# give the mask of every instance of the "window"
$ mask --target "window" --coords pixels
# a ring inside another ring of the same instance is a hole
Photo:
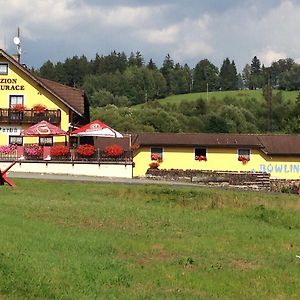
[[[22,146],[23,144],[23,137],[21,136],[9,136],[9,144],[15,144],[19,146]]]
[[[163,159],[163,148],[161,147],[151,147],[151,160],[158,160],[162,161]]]
[[[196,147],[195,150],[195,160],[205,160],[206,162],[207,158],[207,153],[206,148],[204,148]]]
[[[250,149],[238,149],[238,160],[241,161],[249,161],[250,159]]]
[[[0,75],[7,75],[8,73],[8,64],[6,63],[0,63]]]
[[[24,104],[24,96],[22,95],[11,95],[9,99],[9,106],[11,107],[17,104],[25,105]]]
[[[53,138],[52,136],[50,137],[39,137],[39,145],[42,146],[53,146]]]

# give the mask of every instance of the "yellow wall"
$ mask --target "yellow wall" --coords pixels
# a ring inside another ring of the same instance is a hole
[[[61,123],[59,127],[66,131],[68,130],[69,118],[69,108],[62,103],[62,102],[58,100],[28,76],[25,74],[12,64],[8,62],[5,58],[1,58],[0,62],[9,63],[9,68],[8,75],[0,75],[0,85],[13,85],[17,86],[22,87],[23,90],[0,90],[0,108],[9,108],[9,95],[24,95],[24,104],[26,109],[30,109],[36,104],[44,104],[48,109],[52,110],[61,109]],[[34,125],[13,123],[9,124],[5,123],[1,123],[0,126],[4,126],[15,127],[22,130]],[[0,134],[0,145],[8,145],[8,135]],[[38,138],[25,138],[23,143],[34,143],[38,142]],[[64,137],[54,137],[54,142],[64,141]],[[16,80],[16,83],[5,83],[3,82],[8,79]]]
[[[163,147],[163,160],[160,164],[159,169],[191,169],[208,170],[231,171],[259,171],[271,173],[271,178],[290,179],[300,179],[300,157],[289,157],[285,156],[277,157],[269,157],[259,150],[255,149],[251,149],[250,161],[244,165],[238,159],[237,149],[219,148],[207,148],[207,161],[196,161],[194,158],[194,147]],[[135,166],[133,172],[133,176],[144,176],[151,162],[150,153],[150,147],[141,147],[136,154],[134,158]]]

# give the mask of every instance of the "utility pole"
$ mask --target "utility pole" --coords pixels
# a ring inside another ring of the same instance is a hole
[[[207,97],[207,102],[208,100],[208,84],[207,82],[207,87],[206,91]]]
[[[268,132],[272,132],[272,89],[271,80],[271,76],[270,72],[268,78],[267,93],[267,97],[268,115],[268,123],[267,128]]]

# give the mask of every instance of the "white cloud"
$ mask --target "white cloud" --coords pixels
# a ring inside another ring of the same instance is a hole
[[[171,44],[177,41],[178,38],[179,28],[177,25],[173,25],[160,29],[149,29],[143,30],[139,33],[140,37],[150,43],[159,44]]]
[[[267,67],[271,65],[272,63],[281,59],[287,58],[287,55],[283,52],[279,52],[269,49],[268,49],[259,53],[258,56],[263,64]]]
[[[209,27],[211,20],[208,15],[204,15],[194,20],[187,18],[182,21],[178,22],[162,28],[143,29],[139,33],[139,37],[143,40],[150,44],[163,45],[168,47],[167,52],[171,54],[173,58],[180,61],[184,61],[184,59],[196,58],[213,53],[213,49],[210,44],[211,36],[211,32]]]
[[[37,58],[33,53],[44,61],[51,58],[63,60],[67,57],[76,54],[84,54],[92,56],[96,53],[105,54],[115,49],[119,51],[139,51],[146,56],[151,57],[156,61],[162,59],[166,53],[170,53],[173,59],[182,63],[188,62],[193,67],[200,59],[207,58],[220,67],[224,58],[234,59],[240,71],[256,55],[266,65],[279,58],[292,57],[297,61],[300,51],[300,40],[297,35],[300,30],[300,0],[243,0],[232,0],[216,4],[211,1],[195,1],[196,3],[174,0],[149,1],[101,0],[0,0],[0,47],[13,49],[12,39],[19,25],[21,29],[21,36],[25,52],[27,50],[28,65],[34,65]]]

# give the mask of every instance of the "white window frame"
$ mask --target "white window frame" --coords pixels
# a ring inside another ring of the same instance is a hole
[[[250,160],[251,156],[251,149],[249,148],[239,148],[237,151],[237,157],[238,159],[241,155],[242,156],[249,159],[247,160]],[[240,154],[240,151],[247,151],[250,153],[248,154]]]
[[[164,156],[164,148],[160,146],[154,146],[152,147],[151,145],[150,150],[150,158],[152,161],[152,154],[160,154],[160,156],[161,157],[158,159],[162,161]],[[157,151],[158,149],[162,151]]]
[[[52,136],[49,136],[45,137],[39,137],[39,145],[42,146],[53,146],[54,141],[54,137]],[[47,141],[45,142],[43,142],[43,143],[40,141],[45,140]],[[49,141],[51,140],[51,142],[47,142]]]
[[[19,136],[11,135],[9,137],[9,144],[15,144],[19,146],[23,146],[23,142],[24,142],[23,136]],[[20,143],[16,142],[18,143],[13,143],[11,142],[11,138],[21,139],[22,142]]]
[[[11,106],[16,104],[20,104],[24,105],[25,100],[25,96],[23,95],[9,95],[9,107],[11,107]],[[20,97],[21,98],[22,96],[22,103],[19,102],[15,103],[12,104],[11,101],[12,96],[13,97]]]
[[[0,62],[0,75],[8,75],[9,65],[9,64],[4,62]],[[5,71],[2,71],[2,67],[6,68],[5,69]]]

